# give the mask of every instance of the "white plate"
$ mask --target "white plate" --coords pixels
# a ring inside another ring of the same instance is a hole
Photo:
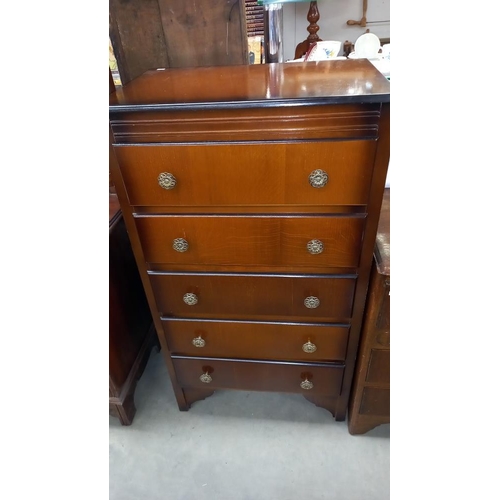
[[[365,33],[358,38],[355,43],[354,49],[355,53],[368,59],[376,57],[381,47],[380,40],[375,34],[371,33]]]
[[[358,57],[356,53],[357,52],[351,52],[348,56],[349,59],[363,59],[363,58],[371,60],[378,60],[382,59],[382,54],[377,54],[377,56],[368,58],[364,57]]]

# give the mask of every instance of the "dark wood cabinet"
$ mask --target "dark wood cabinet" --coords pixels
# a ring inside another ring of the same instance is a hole
[[[109,32],[122,83],[127,83],[148,70],[159,68],[173,68],[203,66],[236,65],[248,63],[248,43],[246,31],[244,0],[109,0]]]
[[[352,380],[389,157],[389,83],[367,60],[180,69],[147,72],[110,96],[110,123],[112,132],[111,171],[179,408],[185,410],[217,389],[234,389],[301,393],[310,401],[329,410],[337,420],[345,419]]]
[[[109,224],[109,401],[110,413],[119,418],[122,425],[131,425],[135,413],[134,394],[136,384],[144,369],[150,352],[153,346],[158,345],[150,311],[133,254],[118,200],[116,195],[109,194],[110,215]]]
[[[362,330],[360,346],[349,407],[348,426],[350,434],[363,434],[377,426],[390,422],[390,228],[390,189],[386,188],[385,192],[378,229],[366,309]]]

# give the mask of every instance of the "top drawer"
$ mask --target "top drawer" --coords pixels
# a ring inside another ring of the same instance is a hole
[[[134,206],[172,206],[179,207],[281,205],[366,205],[368,197],[376,142],[372,140],[267,144],[181,145],[114,146],[128,194],[130,204]]]
[[[263,141],[281,141],[378,138],[381,110],[380,103],[350,104],[331,104],[294,106],[284,105],[269,107],[263,101],[253,106],[232,106],[227,103],[213,103],[215,106],[189,106],[184,102],[185,92],[181,90],[179,97],[183,101],[181,107],[165,105],[166,109],[142,110],[132,104],[119,111],[112,106],[110,113],[110,122],[114,140],[116,144],[159,143],[179,143]],[[171,87],[171,81],[161,89],[159,98],[163,100]],[[151,85],[146,85],[143,89],[143,98],[151,100]],[[312,89],[303,90],[308,99],[313,98]],[[134,81],[122,90],[131,93]],[[197,83],[197,91],[203,91],[204,87],[202,83]],[[336,78],[332,74],[328,79],[329,83],[335,82]],[[315,72],[313,79],[316,83],[319,72]],[[252,81],[252,87],[263,81],[259,78],[259,82]],[[382,77],[383,83],[387,86],[387,81]],[[111,100],[118,95],[113,93]],[[259,69],[255,66],[249,69]]]

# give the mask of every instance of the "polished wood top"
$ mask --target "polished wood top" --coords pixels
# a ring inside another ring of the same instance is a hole
[[[179,68],[148,71],[110,95],[110,108],[113,112],[120,111],[182,108],[246,108],[268,106],[349,103],[368,103],[389,102],[390,85],[387,79],[366,59],[289,63],[282,63],[218,67]]]
[[[390,277],[390,188],[386,188],[384,192],[376,240],[375,253],[375,257],[379,273]]]

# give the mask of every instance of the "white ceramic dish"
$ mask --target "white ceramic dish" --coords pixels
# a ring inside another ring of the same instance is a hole
[[[315,43],[306,54],[304,60],[309,61],[330,60],[336,58],[342,46],[342,42],[338,41],[321,41]]]
[[[358,38],[355,43],[354,51],[358,56],[360,58],[375,58],[379,52],[381,48],[380,40],[375,34],[371,33],[365,33]]]
[[[349,59],[361,59],[365,58],[371,60],[378,60],[382,59],[382,54],[377,54],[376,56],[372,57],[361,57],[357,55],[355,51],[353,52],[351,52],[348,56]]]

